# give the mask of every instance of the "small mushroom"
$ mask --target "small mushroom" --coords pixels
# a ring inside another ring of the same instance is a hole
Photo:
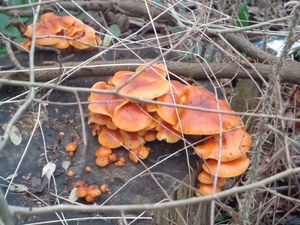
[[[92,196],[90,197],[95,198],[101,195],[101,191],[97,185],[93,184],[92,184],[88,186],[87,189],[87,195]]]
[[[74,152],[77,148],[78,147],[78,143],[76,142],[72,142],[68,143],[65,147],[66,151],[70,152]]]
[[[105,157],[110,157],[108,156],[112,154],[112,150],[108,147],[104,146],[101,146],[97,148],[95,152],[95,156],[98,157],[104,156]]]
[[[109,164],[109,160],[108,157],[102,156],[98,157],[97,157],[95,161],[96,165],[98,165],[100,167],[104,167],[108,165]]]
[[[134,162],[136,163],[138,162],[138,158],[142,159],[146,159],[148,156],[150,152],[150,148],[143,145],[137,148],[131,149],[130,153],[129,154],[129,159]]]
[[[87,193],[87,187],[78,187],[76,191],[76,195],[81,198],[86,197]]]

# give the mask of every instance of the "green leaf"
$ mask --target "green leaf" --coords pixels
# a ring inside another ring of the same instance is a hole
[[[108,29],[113,36],[111,36],[108,32],[104,38],[103,42],[103,46],[106,47],[110,46],[110,43],[114,36],[115,37],[119,37],[121,35],[121,31],[120,27],[116,24],[112,24],[109,28],[110,29]]]
[[[6,14],[0,13],[0,32],[4,31],[2,30],[5,29],[10,23],[10,19]]]
[[[248,3],[244,2],[240,4],[237,15],[237,20],[235,24],[235,26],[241,27],[245,27],[249,25],[249,15],[248,11],[247,4]]]
[[[225,218],[225,216],[221,214],[218,214],[215,220],[215,222],[222,222]]]
[[[27,41],[27,38],[21,37],[17,37],[13,39],[14,42],[20,44],[22,42],[23,42]]]
[[[2,33],[10,37],[18,37],[22,36],[21,32],[20,31],[17,27],[13,26],[8,26],[10,27],[6,27],[3,31],[2,29]]]
[[[3,48],[0,48],[0,56],[1,54],[6,55],[7,53],[7,49],[5,47],[1,47]]]
[[[81,20],[84,20],[87,16],[88,15],[84,12],[82,12],[75,17]]]
[[[20,22],[25,23],[27,22],[31,19],[29,17],[14,17],[16,18],[11,18],[11,22],[14,23],[22,23]]]
[[[181,37],[186,33],[186,31],[179,27],[176,27],[168,26],[168,28],[171,32],[175,33]]]
[[[161,9],[165,8],[163,6],[163,4],[162,0],[152,0],[152,4],[156,7]]]

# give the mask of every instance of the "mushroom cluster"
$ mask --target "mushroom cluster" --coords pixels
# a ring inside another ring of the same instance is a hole
[[[215,193],[220,192],[222,186],[226,184],[226,179],[238,176],[245,172],[249,165],[250,161],[246,154],[249,150],[251,146],[252,142],[251,136],[242,128],[244,127],[239,127],[222,133],[213,135],[206,140],[205,143],[195,147],[195,150],[198,155],[205,160],[202,165],[203,171],[198,175],[198,179],[201,183],[199,187],[199,190],[202,194],[207,195],[212,194],[215,190]],[[214,181],[217,180],[217,183],[215,185],[215,189],[213,192]],[[220,161],[218,164],[218,159]]]
[[[82,21],[72,16],[58,16],[50,12],[41,15],[41,20],[36,26],[35,34],[37,38],[36,43],[37,46],[49,46],[60,49],[65,49],[72,45],[76,49],[87,50],[91,49],[95,46],[101,45],[101,41],[100,37],[95,34],[95,30],[94,28],[84,24]],[[24,35],[28,37],[27,41],[20,43],[21,46],[27,49],[29,49],[32,43],[33,27],[31,23],[27,28]]]
[[[245,156],[251,145],[251,136],[244,130],[244,126],[240,118],[236,115],[225,100],[218,99],[216,95],[201,87],[183,84],[177,80],[166,80],[166,67],[160,63],[156,63],[144,70],[145,64],[138,67],[135,72],[131,71],[119,71],[106,82],[98,82],[93,85],[89,99],[90,103],[88,107],[90,111],[88,122],[91,127],[93,136],[98,135],[98,140],[101,145],[111,148],[117,148],[123,145],[130,150],[129,158],[134,162],[138,162],[138,158],[146,159],[151,149],[143,145],[147,142],[156,140],[164,140],[171,144],[180,140],[183,135],[203,135],[207,136],[205,143],[195,147],[196,153],[205,161],[202,166],[204,171],[199,174],[201,184],[199,189],[202,194],[212,194],[213,181],[218,180],[215,192],[220,191],[222,186],[226,183],[226,178],[240,175],[249,167],[249,159]],[[137,99],[153,100],[159,104],[152,104],[138,101]],[[116,90],[125,97],[105,92]],[[141,72],[136,76],[132,77],[136,72]],[[220,166],[217,173],[218,159]],[[188,107],[195,107],[200,110],[192,109]],[[103,92],[94,92],[99,90]]]
[[[93,184],[87,185],[85,181],[81,180],[78,181],[72,184],[71,189],[76,188],[76,195],[80,198],[84,198],[86,202],[93,203],[97,198],[99,196],[103,193],[106,192],[109,194],[111,194],[110,190],[106,184],[104,184],[99,187],[95,184]]]

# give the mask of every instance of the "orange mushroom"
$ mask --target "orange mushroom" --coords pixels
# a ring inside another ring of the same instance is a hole
[[[112,150],[108,147],[104,146],[101,146],[97,148],[95,152],[95,156],[98,157],[102,156],[107,157],[112,154]]]
[[[150,67],[146,68],[143,72],[143,76],[145,76],[149,82],[157,81],[163,79],[165,79],[167,74],[166,72],[166,68],[164,64],[163,63],[155,62]],[[139,65],[141,66],[137,67],[136,72],[143,70],[143,68],[147,65]]]
[[[83,31],[84,27],[85,26],[81,20],[77,20],[70,26],[69,26],[66,32],[66,35],[67,37],[71,37],[77,32]]]
[[[89,26],[84,26],[84,27],[82,30],[75,33],[71,36],[76,39],[75,40],[71,40],[70,39],[69,44],[78,49],[90,49],[96,46],[99,46],[102,42],[99,36],[95,35],[95,29]],[[82,41],[80,42],[76,41],[78,40]]]
[[[36,44],[39,45],[45,46],[46,45],[53,45],[59,42],[60,40],[59,38],[53,37],[48,37],[46,36],[52,35],[56,35],[55,30],[54,32],[53,25],[49,22],[45,23],[36,23],[36,29],[35,34],[37,38],[36,40]],[[28,26],[26,32],[23,34],[29,37],[32,37],[33,33],[32,24]],[[44,37],[42,38],[38,38],[42,36]]]
[[[140,74],[132,79],[134,73],[135,72],[129,71],[121,71],[117,72],[111,80],[112,83],[117,87],[124,85],[119,91],[119,93],[141,98],[146,99],[153,99],[162,95],[168,92],[170,88],[168,81],[165,79],[166,73],[164,69],[162,69],[162,64],[153,65],[149,68],[142,72]],[[124,84],[128,79],[131,79],[125,86]],[[143,65],[135,71],[140,71]]]
[[[147,131],[143,136],[145,141],[148,142],[155,141],[156,139],[157,132],[155,131],[149,130],[151,131]]]
[[[227,114],[212,112],[208,112],[199,110],[195,110],[183,108],[179,115],[180,119],[176,123],[174,126],[174,129],[180,131],[180,123],[184,134],[199,135],[206,135],[217,134],[223,131],[223,132],[240,125],[241,121],[237,116],[231,114]],[[185,101],[184,105],[188,106],[199,107],[204,109],[217,110],[224,111],[232,113],[234,112],[226,101],[222,100],[217,100],[214,94],[210,92],[203,88],[195,86],[186,86],[184,90],[185,94]],[[221,124],[221,130],[220,130],[220,122]]]
[[[91,185],[89,185],[87,189],[87,195],[92,196],[90,197],[95,198],[101,195],[101,191],[97,185],[93,184]]]
[[[175,143],[181,139],[181,133],[175,130],[169,125],[163,125],[165,126],[161,126],[156,135],[156,138],[161,141],[164,140],[168,143]]]
[[[196,146],[195,149],[196,153],[201,157],[205,159],[214,159],[219,160],[219,154],[221,154],[221,161],[226,162],[234,160],[240,157],[246,153],[250,149],[252,142],[251,136],[241,128],[238,129],[236,129],[222,133],[222,150],[220,144],[220,135],[215,135],[207,139],[205,143],[201,145]]]
[[[93,203],[95,199],[92,197],[88,195],[85,197],[86,202],[92,203],[92,201]]]
[[[200,195],[197,191],[196,194],[195,192],[196,196],[200,197],[202,193],[202,195],[212,195],[213,193],[213,184],[200,184],[199,188],[198,189],[201,193]],[[218,186],[216,186],[215,189],[215,193],[217,193],[221,192],[221,188]]]
[[[78,143],[76,142],[72,142],[68,143],[65,147],[66,151],[71,152],[75,151],[77,149],[78,145]]]
[[[86,197],[87,193],[87,187],[79,186],[81,187],[78,187],[76,191],[76,195],[81,198]]]
[[[95,161],[96,165],[98,165],[100,167],[104,167],[108,165],[109,164],[109,160],[108,157],[104,156],[101,156],[97,157]]]
[[[135,132],[129,132],[122,130],[120,130],[121,135],[122,134],[124,142],[125,148],[126,146],[129,150],[130,149],[136,148],[144,144],[145,142],[144,138],[140,136]]]
[[[110,116],[111,118],[114,113],[116,107],[120,105],[126,104],[128,101],[118,96],[112,94],[102,93],[97,93],[93,92],[90,94],[89,101],[92,102],[88,105],[88,109],[93,113],[96,113],[109,116]],[[92,90],[105,90],[103,91],[112,90],[116,88],[103,82],[97,82],[92,86]]]
[[[129,159],[134,162],[136,163],[138,162],[138,158],[145,159],[147,158],[150,152],[150,148],[145,146],[140,146],[137,148],[131,149],[130,153],[129,154]]]
[[[113,114],[112,120],[115,125],[122,130],[130,132],[136,132],[142,130],[147,127],[152,123],[152,118],[143,110],[141,108],[138,104],[133,103],[129,103],[125,105],[124,105]]]
[[[198,178],[198,179],[201,183],[208,184],[213,184],[214,182],[214,176],[210,174],[203,170],[203,171],[199,173]],[[221,187],[226,184],[227,180],[226,178],[218,177],[217,180],[217,186]]]
[[[116,148],[120,147],[123,143],[124,142],[122,134],[121,134],[119,129],[115,130],[111,130],[105,127],[103,127],[101,131],[98,135],[98,142],[103,146],[105,146],[111,148]]]
[[[91,114],[88,119],[88,124],[95,123],[99,125],[106,125],[108,120],[110,119],[110,117],[102,114],[95,113],[91,113]]]
[[[163,120],[172,125],[175,125],[179,118],[179,114],[182,110],[182,108],[175,107],[171,106],[159,105],[157,107],[157,113]],[[182,103],[180,96],[175,92],[172,93],[170,92],[167,93],[157,98],[157,101],[171,104],[176,104],[181,105]]]
[[[238,176],[245,172],[249,166],[250,162],[249,158],[243,156],[235,160],[227,162],[221,162],[220,165],[219,172],[220,173],[216,174],[217,171],[218,161],[214,159],[210,159],[203,163],[202,167],[206,172],[215,176],[226,178]]]

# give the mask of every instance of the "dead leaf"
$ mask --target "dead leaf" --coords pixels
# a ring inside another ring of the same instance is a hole
[[[22,184],[12,184],[9,189],[10,191],[20,193],[20,192],[24,192],[28,191],[28,187]]]
[[[14,174],[10,174],[7,178],[6,176],[6,180],[10,180],[18,176],[18,174],[16,173]]]
[[[68,200],[73,201],[71,202],[76,202],[79,197],[76,195],[77,187],[74,187],[71,191],[68,197]]]
[[[5,123],[2,125],[2,129],[5,131],[7,127],[7,123]]]
[[[61,164],[62,166],[66,171],[66,173],[71,163],[70,161],[63,161]]]
[[[55,164],[51,162],[48,163],[48,164],[43,167],[42,174],[42,178],[45,174],[49,181],[51,177],[56,168],[56,164]]]
[[[16,126],[12,126],[10,133],[10,138],[11,140],[14,145],[18,145],[20,144],[22,140],[22,136],[19,130]]]

